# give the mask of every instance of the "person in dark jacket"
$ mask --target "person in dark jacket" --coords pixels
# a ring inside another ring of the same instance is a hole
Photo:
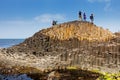
[[[79,20],[82,21],[82,13],[83,12],[79,11]]]
[[[91,23],[93,23],[94,19],[94,17],[92,13],[90,17]]]
[[[86,20],[86,14],[84,12],[83,16],[85,22]]]
[[[56,25],[57,23],[57,21],[53,20],[52,25]]]

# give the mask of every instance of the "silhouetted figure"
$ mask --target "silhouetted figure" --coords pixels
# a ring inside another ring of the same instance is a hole
[[[56,25],[57,23],[58,22],[53,20],[52,25]]]
[[[79,20],[82,21],[82,13],[83,12],[79,11]]]
[[[86,20],[86,14],[84,12],[83,16],[85,22]]]
[[[91,23],[93,23],[94,19],[94,17],[92,13],[90,17]]]

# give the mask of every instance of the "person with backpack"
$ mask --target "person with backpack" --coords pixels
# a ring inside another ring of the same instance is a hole
[[[85,22],[86,20],[86,14],[84,12],[83,16]]]
[[[83,12],[79,11],[79,20],[82,21],[82,13]]]

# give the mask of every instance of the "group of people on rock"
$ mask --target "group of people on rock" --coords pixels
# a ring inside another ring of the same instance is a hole
[[[57,21],[53,20],[52,25],[56,25],[57,23]]]
[[[82,21],[86,21],[86,17],[87,18],[85,13],[84,12],[82,17],[82,13],[83,12],[79,11],[79,20]],[[92,13],[90,16],[91,23],[93,23],[94,19],[94,17]]]
[[[84,11],[83,15],[81,11],[79,11],[79,20],[82,21],[86,21],[87,18],[85,13]],[[91,23],[93,23],[94,19],[94,15],[92,13],[90,16]],[[56,25],[57,23],[57,21],[53,20],[52,23],[52,25]]]

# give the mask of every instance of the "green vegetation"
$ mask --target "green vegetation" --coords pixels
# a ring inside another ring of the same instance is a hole
[[[120,80],[120,73],[113,74],[111,73],[101,73],[102,75],[98,78],[96,79],[99,80]]]
[[[96,80],[120,80],[120,72],[118,73],[106,73],[108,72],[104,73],[106,72],[102,72],[99,70],[91,70],[91,72],[93,72],[101,74]],[[69,70],[75,70],[79,69],[75,66],[71,66],[66,68]]]

